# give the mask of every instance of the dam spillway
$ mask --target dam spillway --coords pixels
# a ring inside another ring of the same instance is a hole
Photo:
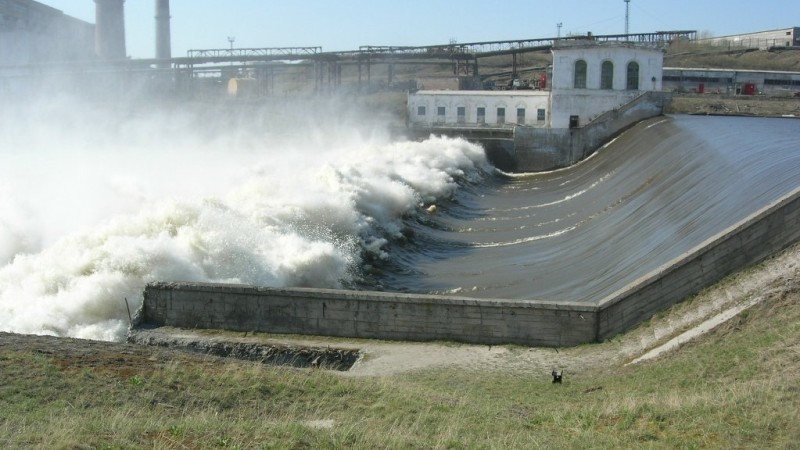
[[[448,204],[434,210],[432,215],[407,218],[406,225],[413,229],[411,242],[394,243],[391,262],[382,266],[377,278],[387,290],[407,294],[327,290],[252,288],[246,286],[160,283],[148,286],[145,295],[144,321],[177,326],[415,340],[446,339],[484,344],[515,343],[526,345],[565,346],[601,340],[619,333],[731,273],[759,261],[800,239],[800,160],[796,139],[797,121],[680,116],[644,121],[578,166],[545,174],[497,177],[479,184],[464,184]]]
[[[82,105],[63,100],[29,107],[0,108],[0,295],[0,331],[115,340],[124,339],[129,323],[125,299],[133,311],[143,303],[146,284],[157,281],[268,286],[283,291],[294,289],[340,289],[341,304],[313,300],[307,317],[347,317],[350,324],[358,307],[378,308],[377,303],[356,303],[370,291],[381,291],[380,304],[411,309],[410,296],[424,303],[423,314],[438,305],[461,309],[477,339],[490,328],[489,311],[499,312],[491,326],[510,327],[506,306],[493,300],[514,300],[521,309],[547,304],[567,330],[577,307],[587,311],[671,261],[791,193],[798,180],[797,120],[674,116],[640,123],[578,166],[552,173],[516,176],[497,174],[486,162],[482,149],[463,140],[432,137],[419,142],[398,142],[362,133],[365,117],[327,114],[340,105],[317,105],[320,119],[282,109],[195,111],[188,107],[165,114]],[[269,312],[278,319],[291,319],[304,300],[290,296],[294,304]],[[362,310],[359,317],[384,319],[383,312]],[[445,338],[466,336],[464,329],[454,328]],[[532,322],[521,322],[513,326],[527,334]],[[221,310],[222,320],[244,316]],[[385,329],[382,322],[363,323],[364,327]],[[776,234],[783,226],[776,221],[768,234]],[[211,312],[199,304],[195,316]],[[409,327],[425,324],[411,316]],[[586,339],[598,333],[563,338]]]
[[[486,298],[538,299],[552,301],[595,302],[692,248],[800,185],[800,122],[794,120],[724,117],[672,116],[643,121],[579,165],[555,172],[517,176],[493,180],[491,187],[470,187],[460,192],[451,208],[434,219],[437,225],[415,228],[422,241],[407,258],[414,271],[390,275],[387,289],[457,294]]]

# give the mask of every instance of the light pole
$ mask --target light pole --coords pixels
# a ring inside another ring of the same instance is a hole
[[[231,60],[230,65],[233,66],[233,53],[234,43],[236,39],[235,36],[228,36],[227,39],[230,45],[230,52],[229,52],[232,59]]]
[[[630,1],[632,0],[624,0],[626,4],[625,26],[625,34],[628,35],[629,33],[629,11]]]
[[[557,24],[557,38],[559,38],[560,40],[561,34],[561,29],[564,23],[560,22],[558,23]]]

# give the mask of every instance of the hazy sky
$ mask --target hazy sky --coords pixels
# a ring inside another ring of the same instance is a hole
[[[172,56],[185,56],[188,49],[229,48],[228,36],[235,37],[234,47],[268,47],[321,46],[324,51],[353,50],[362,45],[434,45],[451,41],[468,42],[553,37],[558,33],[557,23],[562,23],[561,34],[622,34],[625,26],[625,0],[553,0],[543,1],[521,0],[171,0]],[[650,32],[666,30],[691,30],[706,31],[716,36],[746,32],[800,26],[800,0],[630,0],[630,32]],[[152,58],[155,52],[154,31],[155,0],[126,0],[126,33],[128,54],[135,58]],[[94,0],[38,0],[71,16],[94,23]]]

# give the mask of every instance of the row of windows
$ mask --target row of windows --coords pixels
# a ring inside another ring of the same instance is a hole
[[[765,85],[789,86],[800,86],[800,80],[789,80],[769,79],[765,79],[764,81]]]
[[[665,75],[663,78],[664,81],[674,81],[681,82],[679,81],[692,82],[719,83],[721,82],[730,83],[733,81],[730,77],[725,78],[717,77],[691,76],[669,76]]]
[[[486,107],[477,107],[476,112],[476,123],[486,123]],[[457,123],[466,123],[466,107],[460,106],[457,109]],[[497,123],[501,124],[505,122],[506,112],[506,108],[502,107],[496,108]],[[524,124],[526,117],[526,108],[517,108],[517,124]],[[446,114],[446,107],[440,105],[437,109],[437,121],[444,122]],[[537,121],[544,121],[546,117],[546,110],[541,108],[537,110]],[[417,116],[426,116],[426,106],[417,106]]]
[[[683,77],[679,76],[664,76],[662,80],[670,82],[682,82],[715,83],[722,83],[733,84],[733,78],[729,77],[714,77],[692,76],[687,76]],[[764,79],[764,85],[789,86],[800,86],[800,80],[780,79]]]
[[[587,80],[588,66],[585,60],[579,60],[575,62],[573,87],[577,89],[587,89]],[[614,64],[610,61],[604,61],[601,65],[600,89],[613,89]],[[630,61],[627,67],[626,90],[639,90],[639,64],[634,61]]]

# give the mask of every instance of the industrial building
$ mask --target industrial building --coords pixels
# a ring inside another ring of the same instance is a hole
[[[762,50],[779,47],[800,47],[800,27],[792,27],[788,28],[756,32],[702,39],[696,41],[701,44],[707,44],[732,48],[756,48]]]
[[[561,43],[552,48],[552,66],[539,81],[537,90],[423,90],[408,93],[407,112],[410,133],[420,136],[432,133],[460,136],[482,143],[491,162],[501,170],[513,172],[536,172],[566,167],[585,159],[610,138],[639,121],[662,114],[669,95],[662,92],[663,50],[657,46],[629,43],[588,41]]]
[[[629,103],[644,92],[662,90],[663,51],[659,49],[626,43],[579,43],[554,47],[552,73],[548,90],[479,91],[475,90],[423,90],[408,94],[408,118],[412,125],[425,126],[526,126],[544,128],[576,128],[607,112]]]
[[[62,11],[32,0],[0,0],[0,64],[5,65],[27,64],[56,61],[68,61],[89,59],[94,57],[95,29],[94,25],[66,15]]]
[[[107,60],[116,59],[124,59],[126,56],[126,51],[124,17],[124,0],[95,0],[96,7],[95,44],[95,50],[96,54],[99,58]]]
[[[800,72],[723,69],[689,68],[682,68],[664,67],[663,85],[665,89],[680,92],[708,93],[730,95],[753,95],[760,94],[778,96],[794,95],[800,91]]]
[[[122,60],[127,58],[125,30],[124,0],[94,0],[96,24],[91,24],[69,16],[59,10],[33,0],[0,0],[0,65],[6,66],[68,61],[93,60]],[[170,15],[169,0],[156,0],[156,58],[166,60],[171,58]],[[168,67],[170,63],[164,62],[159,67]]]

